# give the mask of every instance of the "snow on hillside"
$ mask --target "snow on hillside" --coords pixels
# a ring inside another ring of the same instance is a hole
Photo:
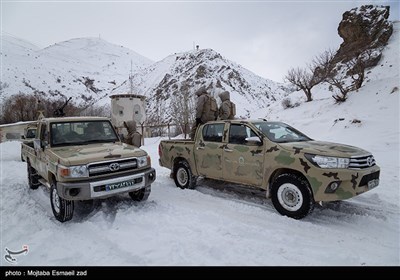
[[[8,84],[4,89],[3,98],[20,92],[46,96],[50,98],[56,96],[73,97],[73,101],[78,103],[85,102],[93,102],[98,100],[105,99],[104,103],[110,102],[108,96],[118,90],[122,83],[126,83],[132,67],[132,71],[138,71],[151,64],[152,61],[122,46],[115,45],[98,38],[78,38],[55,44],[43,49],[33,48],[30,44],[9,36],[2,36],[2,67],[3,73],[2,82]]]
[[[37,51],[41,48],[23,39],[8,35],[1,35],[0,38],[3,44],[7,42],[6,44],[12,48],[13,52],[13,53],[23,55],[21,54],[25,54],[27,50],[33,51]],[[4,52],[5,48],[3,51]]]
[[[176,112],[170,111],[171,96],[178,96],[179,99],[186,95],[191,96],[195,99],[194,93],[201,87],[207,88],[208,92],[215,97],[219,103],[218,93],[226,90],[230,92],[231,100],[237,104],[237,116],[242,118],[251,117],[254,111],[267,108],[273,102],[281,99],[287,95],[289,91],[285,85],[258,76],[240,65],[225,58],[220,54],[211,49],[203,49],[199,50],[191,51],[171,55],[162,60],[151,65],[143,71],[137,73],[134,78],[135,89],[141,94],[148,97],[148,111],[150,115],[161,105],[156,102],[162,100],[162,104],[165,108],[162,118],[167,119]]]
[[[109,43],[99,38],[77,38],[55,44],[43,49],[38,48],[25,41],[8,36],[2,36],[2,57],[3,61],[2,94],[2,99],[20,92],[36,95],[43,98],[62,97],[66,98],[73,97],[72,102],[84,104],[110,105],[110,95],[130,92],[130,82],[128,78],[132,69],[134,93],[144,95],[149,98],[147,99],[149,115],[153,113],[156,104],[155,100],[163,100],[166,115],[164,120],[173,113],[169,111],[169,97],[173,95],[180,95],[187,93],[194,97],[194,92],[201,86],[207,86],[212,94],[217,97],[218,93],[227,89],[231,94],[231,99],[239,104],[244,101],[245,106],[238,107],[238,116],[250,117],[252,112],[261,108],[266,108],[275,100],[280,99],[288,93],[288,89],[282,84],[260,77],[239,65],[224,58],[218,53],[210,49],[192,51],[171,55],[156,63],[124,47]]]
[[[400,266],[399,131],[399,50],[398,23],[394,34],[384,52],[381,65],[368,72],[368,82],[357,92],[351,93],[348,100],[340,105],[334,105],[330,92],[323,86],[314,92],[315,101],[307,103],[293,109],[283,110],[279,102],[257,113],[272,120],[283,120],[316,139],[326,140],[358,146],[372,152],[381,168],[380,186],[357,197],[338,203],[332,203],[317,207],[312,214],[301,220],[295,220],[279,215],[262,192],[251,192],[242,187],[200,179],[196,190],[180,190],[169,177],[169,170],[158,165],[157,149],[160,138],[146,138],[144,148],[151,156],[153,165],[158,174],[148,201],[136,204],[126,195],[96,202],[93,210],[78,204],[73,220],[63,224],[55,220],[51,211],[49,193],[42,187],[37,190],[30,190],[27,185],[26,164],[20,161],[19,142],[1,142],[1,205],[1,247],[17,251],[27,244],[29,248],[28,254],[16,256],[18,266],[70,265],[75,266],[147,266],[152,265],[171,266],[234,266]],[[299,92],[290,96],[295,100],[304,98]],[[2,257],[0,265],[10,265]]]

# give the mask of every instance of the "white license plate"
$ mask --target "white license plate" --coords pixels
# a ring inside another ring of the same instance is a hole
[[[124,181],[122,182],[110,184],[108,184],[104,187],[106,187],[106,191],[112,191],[112,190],[124,188],[129,187],[134,185],[136,183],[133,181]]]
[[[375,179],[368,182],[368,189],[370,189],[374,188],[379,185],[379,179]]]

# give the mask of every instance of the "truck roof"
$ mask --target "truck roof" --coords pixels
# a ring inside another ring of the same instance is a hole
[[[262,122],[264,121],[269,122],[268,120],[264,119],[232,119],[228,120],[219,120],[207,122],[208,123],[219,123],[223,122],[240,123],[246,123],[253,122],[251,123],[258,122]]]
[[[42,119],[43,121],[50,122],[69,122],[86,121],[97,121],[106,120],[110,120],[110,118],[106,117],[88,116],[82,116],[78,117],[60,117],[46,118]]]

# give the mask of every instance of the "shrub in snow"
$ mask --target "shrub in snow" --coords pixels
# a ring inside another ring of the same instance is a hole
[[[281,103],[283,108],[284,108],[284,109],[297,107],[301,104],[298,102],[296,102],[293,104],[290,98],[287,98],[283,99]]]

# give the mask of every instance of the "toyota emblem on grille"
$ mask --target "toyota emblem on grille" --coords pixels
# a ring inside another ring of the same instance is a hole
[[[372,166],[373,165],[373,161],[374,161],[373,157],[369,157],[368,156],[367,161],[368,166]]]
[[[111,163],[109,166],[110,171],[118,171],[120,167],[121,166],[117,163]]]

